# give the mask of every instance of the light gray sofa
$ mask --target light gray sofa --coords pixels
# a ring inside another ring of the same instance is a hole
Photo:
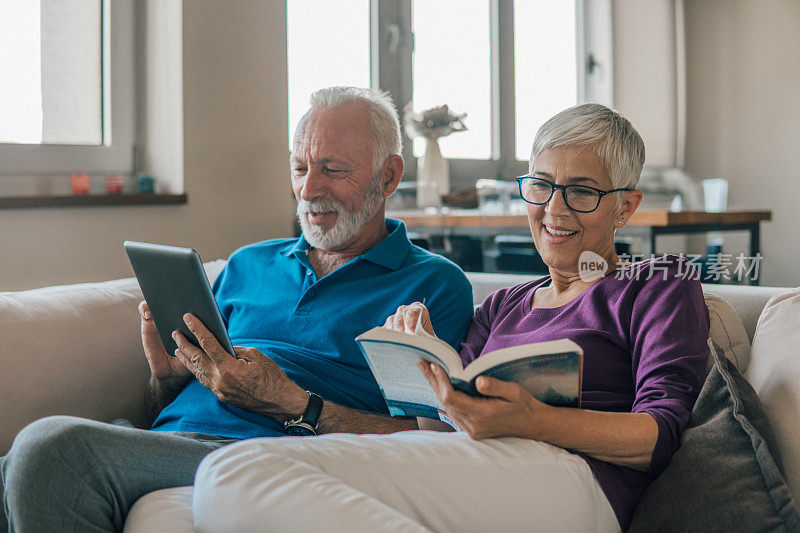
[[[148,370],[141,348],[137,307],[142,295],[134,278],[108,282],[53,287],[14,293],[0,293],[0,354],[4,369],[0,376],[0,385],[4,406],[0,411],[0,456],[7,451],[18,431],[28,423],[46,415],[66,414],[106,421],[124,417],[141,426],[145,421],[144,394]],[[709,300],[716,294],[729,302],[736,314],[713,310],[717,324],[716,335],[727,338],[735,346],[737,365],[746,367],[759,316],[770,299],[779,304],[771,311],[769,324],[772,329],[759,334],[762,342],[771,335],[788,347],[800,347],[800,292],[781,288],[709,285],[703,287]],[[747,375],[764,402],[778,433],[788,483],[796,499],[800,494],[800,387],[800,358],[798,352],[778,354],[754,347]],[[192,529],[191,490],[168,489],[143,498],[134,507],[126,525],[126,531],[171,531]],[[530,280],[524,276],[470,273],[475,302],[479,304],[492,290]],[[209,278],[213,280],[224,265],[224,260],[205,264]],[[784,329],[784,333],[771,333],[777,324]]]

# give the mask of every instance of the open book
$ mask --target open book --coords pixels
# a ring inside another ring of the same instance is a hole
[[[532,393],[534,397],[550,405],[580,407],[583,350],[574,342],[566,339],[528,344],[501,349],[481,355],[464,368],[459,354],[445,342],[424,332],[412,334],[376,327],[358,336],[355,340],[365,357],[380,388],[392,416],[418,416],[448,421],[437,397],[417,366],[417,361],[424,360],[441,365],[447,373],[454,388],[477,397],[475,379],[481,375],[519,383]]]

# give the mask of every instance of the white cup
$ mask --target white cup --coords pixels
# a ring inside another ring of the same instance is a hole
[[[706,212],[724,212],[727,208],[728,184],[727,179],[717,178],[703,180],[704,202],[704,207]]]
[[[438,209],[440,206],[440,198],[438,184],[432,181],[417,181],[417,207],[420,209]]]

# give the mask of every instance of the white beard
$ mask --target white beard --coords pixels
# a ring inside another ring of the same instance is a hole
[[[372,180],[365,194],[365,202],[360,212],[354,213],[347,211],[340,203],[329,200],[312,201],[300,200],[296,211],[304,237],[309,244],[314,248],[325,250],[335,249],[345,244],[358,234],[366,223],[375,215],[383,203],[379,176]],[[310,211],[319,212],[337,212],[336,222],[333,227],[327,230],[318,225],[311,224],[305,215]]]

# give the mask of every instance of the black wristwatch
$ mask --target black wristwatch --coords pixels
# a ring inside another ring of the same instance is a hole
[[[310,391],[306,391],[309,396],[308,404],[300,417],[283,422],[284,430],[288,435],[295,436],[308,436],[317,435],[317,429],[319,420],[323,407],[323,399],[318,395]]]

